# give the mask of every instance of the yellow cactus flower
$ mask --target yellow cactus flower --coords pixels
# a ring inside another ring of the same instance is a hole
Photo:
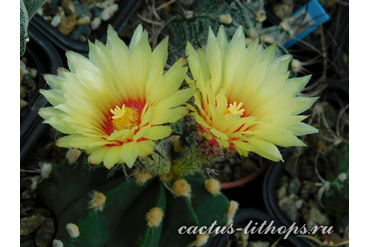
[[[99,164],[103,162],[106,167],[110,169],[117,163],[126,163],[129,167],[133,166],[138,156],[147,156],[153,152],[154,140],[163,139],[171,134],[171,128],[162,124],[175,122],[188,113],[188,109],[184,104],[194,93],[195,89],[179,90],[187,71],[185,58],[180,59],[165,74],[163,70],[168,56],[168,36],[152,51],[148,42],[148,33],[139,25],[136,29],[128,48],[119,38],[116,32],[109,26],[106,46],[99,42],[90,45],[89,59],[73,52],[67,52],[69,70],[59,68],[58,75],[46,75],[45,78],[51,89],[40,91],[53,106],[39,109],[39,115],[49,124],[62,133],[69,134],[56,141],[57,146],[61,147],[82,149],[89,154],[88,161],[92,164]]]
[[[297,115],[308,109],[316,101],[318,97],[303,97],[297,96],[309,81],[310,76],[288,79],[289,73],[287,69],[292,56],[285,55],[275,59],[276,46],[272,45],[264,50],[257,40],[247,47],[242,27],[238,28],[230,42],[228,40],[223,26],[221,26],[216,37],[210,28],[206,49],[199,47],[196,52],[189,42],[186,47],[190,70],[194,80],[186,79],[191,86],[199,89],[195,94],[195,107],[189,106],[205,137],[227,149],[236,149],[242,156],[247,156],[250,151],[273,161],[279,161],[283,159],[277,147],[306,146],[297,136],[319,132],[316,128],[302,122],[307,116]]]

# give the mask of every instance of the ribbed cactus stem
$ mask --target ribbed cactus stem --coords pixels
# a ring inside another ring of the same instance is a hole
[[[128,174],[117,172],[108,178],[109,170],[104,167],[90,167],[85,161],[86,157],[80,157],[74,165],[69,165],[68,159],[59,164],[53,164],[49,178],[42,181],[37,188],[38,195],[56,215],[58,222],[58,228],[55,242],[59,245],[75,247],[84,246],[115,246],[124,247],[139,246],[143,247],[152,246],[187,246],[191,243],[195,246],[201,246],[208,240],[208,235],[179,234],[178,229],[183,226],[210,226],[216,219],[218,225],[225,225],[231,215],[226,213],[230,207],[228,199],[224,196],[206,188],[206,179],[201,173],[196,173],[179,178],[171,176],[153,177],[146,168],[135,168]]]

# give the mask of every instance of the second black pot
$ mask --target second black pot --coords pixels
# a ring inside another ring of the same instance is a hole
[[[282,211],[279,206],[277,195],[277,186],[279,178],[281,177],[284,169],[284,163],[275,163],[275,164],[269,168],[264,179],[263,186],[263,199],[267,210],[269,214],[281,224],[290,227],[293,223]],[[297,239],[298,246],[306,247],[310,247],[310,241],[304,238]]]
[[[62,60],[54,46],[43,36],[31,26],[29,26],[28,31],[30,38],[30,42],[27,43],[25,56],[26,56],[30,66],[35,68],[38,72],[36,79],[37,86],[35,94],[29,99],[28,104],[21,112],[20,133],[20,163],[23,164],[31,150],[34,148],[37,142],[48,126],[48,125],[42,123],[43,119],[38,115],[37,110],[33,107],[41,95],[38,90],[46,87],[46,83],[42,75],[46,73],[56,73],[56,69],[63,66]]]

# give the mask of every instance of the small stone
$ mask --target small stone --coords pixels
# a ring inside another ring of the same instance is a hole
[[[301,184],[298,178],[295,178],[291,180],[289,184],[289,193],[294,193],[292,194],[298,195],[298,194]]]
[[[36,245],[40,247],[47,247],[51,246],[55,232],[54,221],[53,219],[48,217],[45,220],[41,227],[37,230],[36,237],[35,236]]]
[[[283,185],[278,191],[278,199],[281,200],[286,197],[287,193],[286,194],[286,189]]]
[[[24,77],[24,75],[29,73],[29,72],[26,67],[25,63],[21,60],[20,63],[20,82],[21,84]]]
[[[48,16],[44,16],[44,18],[47,22],[51,22],[53,18],[54,17]]]
[[[37,215],[38,214],[42,215],[46,217],[49,217],[51,215],[51,211],[49,209],[45,208],[35,208],[34,213],[33,211],[33,215]]]
[[[57,16],[54,16],[51,22],[51,25],[55,27],[56,27],[60,24],[61,20],[61,17],[59,15],[55,15]]]
[[[315,225],[316,227],[318,222],[320,225],[327,226],[329,225],[329,221],[327,217],[328,216],[323,215],[317,208],[313,207],[312,207],[309,213],[309,217],[307,221],[307,227],[308,229],[312,229]]]
[[[36,88],[36,83],[33,79],[29,73],[24,75],[22,83],[29,88],[31,88],[33,90],[37,89]]]
[[[74,28],[76,23],[76,17],[75,15],[71,15],[67,17],[63,17],[61,22],[58,28],[64,35],[69,35]]]
[[[21,110],[28,105],[28,102],[22,99],[21,98],[19,105],[20,103],[20,106]]]
[[[100,16],[103,21],[106,21],[110,19],[118,9],[118,4],[114,4],[106,8],[101,12]]]
[[[70,0],[63,0],[62,3],[62,7],[67,15],[75,15],[76,11],[74,3]]]
[[[84,5],[80,3],[76,0],[74,2],[74,3],[76,11],[75,14],[76,14],[78,18],[80,18],[84,16],[89,16],[91,20],[92,16],[92,12],[88,6],[86,5]]]
[[[60,240],[54,239],[53,241],[53,245],[51,246],[56,247],[63,247],[64,246],[62,242]]]
[[[37,10],[36,13],[40,15],[41,17],[43,14],[43,10],[41,5]]]
[[[103,9],[105,9],[114,4],[114,0],[107,0],[103,2],[99,2],[94,5],[97,7]]]
[[[58,11],[56,15],[60,16],[61,18],[65,16],[65,12],[63,8],[60,6],[58,6]]]
[[[291,197],[285,197],[285,198],[280,201],[279,200],[279,205],[282,210],[287,216],[291,221],[295,222],[297,219],[298,215],[298,211],[294,202]]]
[[[92,30],[94,30],[98,29],[101,23],[101,18],[99,17],[97,17],[92,20],[94,21],[91,21],[90,25]]]
[[[20,221],[20,235],[27,235],[33,232],[41,225],[42,225],[45,220],[45,217],[39,214],[33,216],[22,218]]]
[[[21,100],[25,98],[27,89],[26,88],[25,86],[20,86],[20,98]]]
[[[301,199],[300,199],[296,201],[295,204],[297,209],[300,209],[302,206],[304,201]]]
[[[82,25],[89,24],[90,22],[90,17],[86,15],[80,18],[76,21],[76,26],[80,26]]]
[[[30,74],[33,79],[36,77],[38,72],[37,71],[35,68],[31,68],[30,70]]]
[[[78,40],[81,34],[81,32],[77,30],[75,30],[75,32],[74,30],[70,36],[70,38],[75,39],[73,40]]]
[[[90,25],[89,24],[85,24],[85,25],[78,26],[78,28],[74,31],[73,35],[72,35],[75,40],[79,40],[81,42],[85,42],[87,41],[86,37],[88,37],[91,33]]]

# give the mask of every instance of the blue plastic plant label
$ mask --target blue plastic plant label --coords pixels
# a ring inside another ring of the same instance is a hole
[[[289,29],[292,33],[292,38],[284,45],[285,49],[290,47],[305,37],[316,29],[325,22],[330,19],[328,15],[318,1],[319,0],[311,0],[309,3],[303,6],[293,14],[290,18],[286,20],[286,24],[288,25]]]

